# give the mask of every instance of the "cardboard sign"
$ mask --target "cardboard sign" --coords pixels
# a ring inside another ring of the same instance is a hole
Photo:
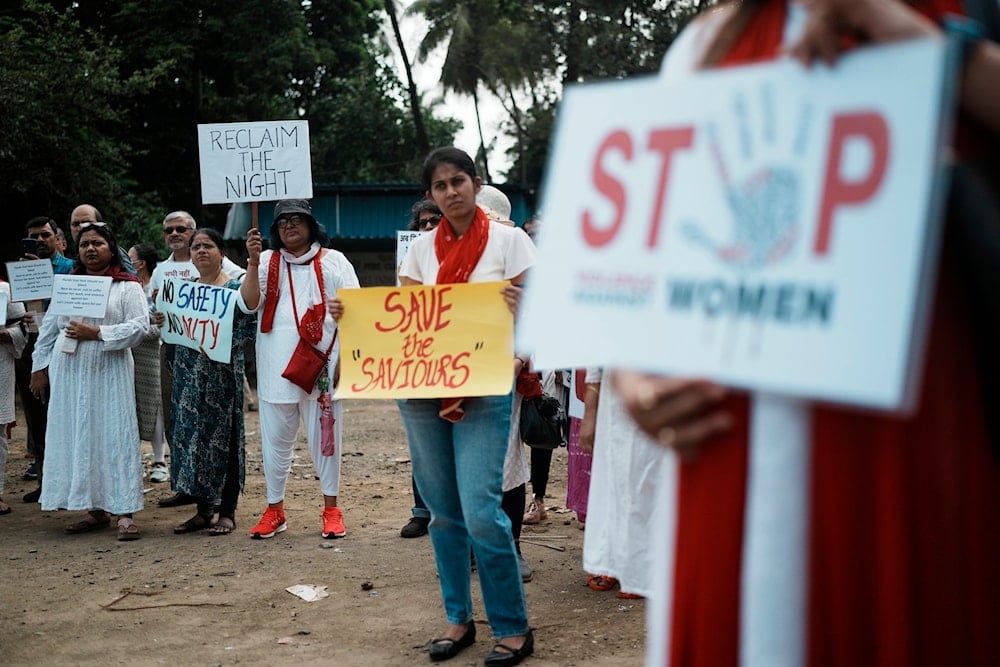
[[[50,305],[47,311],[47,315],[61,315],[77,318],[85,317],[103,319],[106,313],[112,279],[107,276],[55,275]]]
[[[37,260],[26,260],[6,263],[7,271],[12,293],[11,298],[15,301],[26,301],[48,299],[52,296],[54,274],[51,259],[39,259]]]
[[[156,309],[164,314],[166,319],[161,328],[161,338],[165,343],[176,344],[202,351],[212,360],[223,363],[229,363],[231,359],[234,312],[237,307],[237,291],[231,289],[187,281],[166,279],[157,294]]]
[[[697,74],[670,83],[654,78],[570,87],[560,109],[546,183],[538,262],[532,270],[519,325],[518,349],[533,350],[539,368],[603,366],[707,377],[732,386],[892,410],[912,408],[936,266],[942,193],[938,172],[950,118],[943,42],[919,41],[851,53],[834,68],[805,69],[791,60]]]
[[[341,346],[341,377],[335,398],[431,398],[503,395],[511,391],[513,384],[513,318],[500,292],[506,282],[353,289],[340,289],[337,293],[344,305],[344,314],[339,323]]]
[[[247,202],[295,198],[308,199],[312,198],[312,182],[308,121],[273,121],[264,122],[198,125],[198,138],[203,204]]]

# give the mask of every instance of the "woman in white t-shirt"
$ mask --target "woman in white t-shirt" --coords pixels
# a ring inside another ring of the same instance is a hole
[[[407,434],[416,482],[432,516],[429,530],[434,549],[448,626],[444,634],[431,643],[429,654],[433,661],[450,659],[475,641],[471,591],[470,546],[475,555],[485,609],[497,644],[484,660],[487,665],[515,665],[533,652],[533,641],[510,521],[501,508],[504,461],[510,433],[512,394],[460,399],[410,399],[398,401]],[[459,149],[448,147],[435,150],[425,160],[422,179],[427,198],[433,200],[445,215],[435,230],[413,241],[399,271],[402,285],[510,281],[503,295],[514,310],[526,272],[536,257],[530,238],[522,230],[492,222],[475,202],[481,183],[471,158]],[[516,376],[519,362],[512,359]]]

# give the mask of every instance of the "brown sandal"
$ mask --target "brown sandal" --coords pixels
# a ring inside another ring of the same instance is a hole
[[[231,534],[236,528],[236,524],[233,517],[221,516],[209,530],[209,534],[212,536],[223,536]]]
[[[182,534],[194,532],[209,528],[211,525],[212,514],[197,514],[174,528],[174,534]]]
[[[87,514],[85,518],[75,523],[68,525],[64,529],[66,533],[73,534],[79,534],[108,527],[111,519],[110,515],[102,511],[96,513],[92,511]]]
[[[120,541],[130,541],[139,539],[139,529],[131,518],[127,517],[120,517],[117,524],[118,531],[118,535],[117,539]]]

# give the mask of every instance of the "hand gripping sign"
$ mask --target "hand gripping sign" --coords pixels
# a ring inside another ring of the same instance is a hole
[[[539,257],[527,287],[517,349],[534,349],[538,367],[554,368],[598,365],[702,376],[735,386],[885,409],[904,409],[911,405],[936,262],[941,192],[936,177],[947,127],[944,44],[922,41],[861,51],[845,58],[834,68],[807,69],[789,61],[696,74],[671,84],[655,78],[570,87],[560,108],[553,153],[547,172]]]

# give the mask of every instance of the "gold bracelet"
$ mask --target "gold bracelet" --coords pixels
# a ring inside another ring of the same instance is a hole
[[[598,386],[596,386],[593,384],[587,384],[586,388],[588,392],[589,391],[593,391],[595,393],[599,394],[600,391]]]

